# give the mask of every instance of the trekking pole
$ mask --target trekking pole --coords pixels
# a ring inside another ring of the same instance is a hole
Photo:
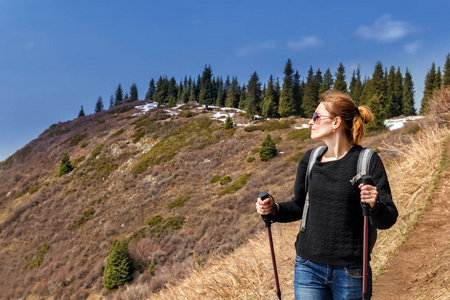
[[[362,295],[362,299],[364,300],[368,299],[367,286],[368,264],[369,253],[368,246],[368,239],[369,215],[370,205],[367,203],[363,203],[362,205],[364,221],[363,247],[363,276]],[[375,185],[370,175],[364,175],[361,177],[363,185],[368,185],[375,186]]]
[[[269,244],[271,253],[271,257],[273,266],[277,298],[279,300],[281,300],[281,294],[278,277],[276,262],[273,244],[271,229],[272,216],[270,215],[261,215],[263,220],[264,220],[267,230],[268,234]],[[270,197],[273,201],[273,197],[266,192],[263,192],[259,194],[259,198],[262,200],[269,198]]]

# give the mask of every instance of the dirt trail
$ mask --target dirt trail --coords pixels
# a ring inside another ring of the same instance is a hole
[[[450,163],[449,163],[441,178],[432,200],[423,216],[418,222],[417,226],[407,241],[398,251],[398,255],[390,260],[383,275],[374,282],[374,291],[373,300],[408,299],[450,299],[450,175]],[[450,141],[446,146],[447,160],[450,162]]]

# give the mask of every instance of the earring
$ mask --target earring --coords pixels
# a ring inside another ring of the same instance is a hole
[[[333,129],[333,134],[335,131],[335,129]]]

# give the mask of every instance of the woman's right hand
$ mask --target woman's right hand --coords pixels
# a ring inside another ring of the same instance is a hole
[[[275,210],[274,205],[275,205],[274,200],[270,197],[265,198],[267,199],[261,200],[261,198],[258,198],[256,204],[255,202],[257,212],[262,215],[268,215],[272,214],[273,215],[275,214]]]

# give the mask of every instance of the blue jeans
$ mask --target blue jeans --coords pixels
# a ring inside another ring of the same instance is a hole
[[[295,262],[295,276],[294,281],[295,299],[300,300],[339,300],[362,299],[362,265],[342,266],[337,266],[315,263],[303,258],[297,256]],[[372,295],[372,273],[369,265],[368,268],[368,278],[367,289],[368,295],[367,299],[370,299]]]

